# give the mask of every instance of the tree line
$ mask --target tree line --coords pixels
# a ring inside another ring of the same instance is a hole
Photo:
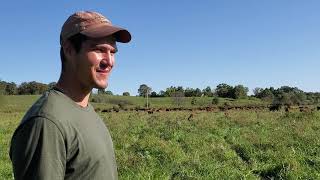
[[[205,87],[204,89],[196,88],[191,88],[189,87],[185,88],[182,86],[171,86],[165,89],[158,92],[152,91],[152,88],[145,84],[140,85],[138,89],[138,96],[144,97],[148,95],[150,97],[171,97],[175,98],[188,97],[199,97],[204,96],[217,98],[218,97],[224,98],[241,99],[249,98],[248,94],[249,90],[248,87],[241,85],[232,86],[224,83],[221,83],[213,89],[209,86]],[[289,105],[320,104],[320,92],[305,92],[296,87],[284,86],[278,88],[271,87],[267,88],[260,88],[258,87],[253,90],[253,94],[249,97],[255,97],[268,102],[272,104]],[[53,82],[46,84],[34,81],[28,82],[24,82],[18,85],[13,82],[0,81],[0,94],[5,95],[34,95],[41,94],[55,86],[56,82]],[[98,90],[98,94],[102,94],[113,95],[112,91],[106,91],[103,89]],[[122,96],[130,96],[130,92],[123,92]]]
[[[138,92],[139,96],[146,96],[147,94],[151,97],[171,97],[175,96],[192,97],[199,97],[203,96],[212,97],[216,96],[224,98],[231,98],[235,99],[246,98],[249,90],[248,88],[242,85],[238,85],[234,86],[234,87],[224,83],[218,85],[215,89],[213,89],[209,86],[201,90],[202,89],[196,88],[184,88],[181,86],[176,86],[178,87],[172,86],[165,89],[167,90],[162,90],[158,93],[154,91],[153,92],[151,87],[149,87],[145,84],[140,85]]]
[[[24,82],[19,85],[13,82],[0,81],[0,95],[36,95],[44,93],[46,91],[51,88],[55,86],[56,82],[52,82],[48,84],[46,84],[34,81],[28,82]]]
[[[175,98],[184,97],[200,97],[204,96],[211,97],[215,98],[212,100],[217,100],[217,97],[225,98],[240,99],[245,99],[249,97],[253,97],[258,98],[271,104],[291,106],[292,105],[297,105],[320,104],[320,92],[305,92],[296,87],[284,86],[277,88],[272,87],[268,88],[260,88],[258,87],[253,90],[253,95],[248,96],[249,88],[242,85],[233,86],[223,83],[222,83],[218,85],[213,89],[209,86],[203,89],[195,88],[184,88],[181,86],[172,86],[163,90],[159,91],[159,93],[151,90],[153,89],[145,84],[140,85],[138,92],[139,96],[145,97],[147,95],[151,97],[171,97]]]

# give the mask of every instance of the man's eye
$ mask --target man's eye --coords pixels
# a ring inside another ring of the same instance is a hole
[[[103,49],[99,48],[95,48],[97,49],[94,49],[94,51],[99,53],[103,52]]]

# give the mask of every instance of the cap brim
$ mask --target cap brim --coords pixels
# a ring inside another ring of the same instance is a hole
[[[127,43],[130,42],[131,38],[131,34],[125,29],[118,27],[114,26],[106,25],[103,24],[95,27],[91,27],[88,29],[81,31],[80,33],[93,38],[98,38],[108,36],[114,34],[117,42]]]

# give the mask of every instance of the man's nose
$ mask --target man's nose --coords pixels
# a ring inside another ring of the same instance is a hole
[[[104,63],[108,64],[109,66],[113,66],[114,60],[113,61],[114,57],[114,54],[110,51],[105,51],[107,52],[103,53],[103,59]]]

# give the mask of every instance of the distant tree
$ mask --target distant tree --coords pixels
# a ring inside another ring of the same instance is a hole
[[[56,86],[56,82],[50,82],[48,85],[48,89],[51,89],[55,87]]]
[[[32,95],[41,94],[45,92],[48,88],[48,85],[34,81],[30,82],[26,82],[20,83],[22,84],[18,87],[17,92],[18,90],[18,94],[22,95],[23,94],[28,95]]]
[[[171,95],[173,102],[175,105],[180,106],[183,104],[184,97],[184,93],[181,91],[175,91],[177,92],[173,92]]]
[[[7,95],[13,95],[17,93],[17,85],[13,82],[0,81],[0,94]]]
[[[231,97],[235,99],[245,98],[247,97],[248,89],[249,88],[242,86],[244,85],[238,85],[234,87],[231,93]]]
[[[99,94],[112,95],[113,95],[112,91],[108,90],[107,92],[105,89],[101,88],[102,89],[98,89],[97,93]]]
[[[46,91],[48,90],[48,85],[43,83],[35,82],[31,82],[34,83],[34,86],[37,87],[37,91],[38,89],[37,94],[42,94]]]
[[[154,90],[152,93],[151,91],[150,97],[158,97],[158,95]]]
[[[196,97],[201,97],[202,93],[200,89],[198,88],[196,88],[194,93]]]
[[[263,99],[272,97],[272,104],[277,105],[286,105],[284,106],[298,105],[305,104],[309,102],[307,98],[308,98],[305,92],[304,92],[296,87],[283,86],[275,90],[273,87],[272,87],[262,90],[258,93],[257,93],[256,97]]]
[[[306,102],[306,98],[307,98],[305,93],[301,90],[296,87],[283,86],[279,88],[279,91],[283,93],[283,92],[289,94],[287,95],[291,97],[290,98],[293,104],[298,104],[296,105],[304,104]]]
[[[0,81],[0,95],[4,95],[6,92],[6,82],[4,81]]]
[[[123,92],[123,96],[130,96],[130,93],[128,92]]]
[[[106,93],[104,94],[109,95],[113,95],[113,92],[109,90],[104,92]]]
[[[6,83],[5,94],[9,95],[13,95],[17,93],[17,85],[13,82],[9,83],[9,82]]]
[[[232,95],[233,87],[227,84],[223,83],[218,85],[217,86],[215,90],[215,94],[216,92],[217,96],[225,98],[232,98]]]
[[[165,91],[161,90],[158,94],[158,97],[165,97]]]
[[[278,90],[279,92],[284,93],[289,93],[293,92],[294,93],[298,93],[302,91],[297,88],[288,86],[281,86]]]
[[[30,94],[30,90],[28,89],[30,89],[27,82],[23,82],[19,85],[18,90],[18,94],[21,95],[26,94]]]
[[[309,104],[320,105],[320,92],[307,92],[306,94],[305,92],[306,98],[306,100],[305,100],[307,104]]]
[[[256,97],[261,93],[263,89],[258,87],[254,88],[253,91],[254,97]]]
[[[305,93],[304,92],[300,92],[298,93],[291,93],[292,101],[294,104],[301,105],[307,103],[307,97]]]
[[[178,91],[178,88],[174,86],[170,86],[169,88],[166,88],[165,95],[167,97],[172,97],[172,95],[173,93]],[[180,89],[182,91],[183,91],[183,87],[182,90]]]
[[[281,105],[290,106],[294,104],[291,98],[291,95],[288,93],[280,92],[282,93],[279,93],[276,97],[273,102],[273,104],[277,104]]]
[[[184,92],[186,98],[187,97],[199,97],[203,94],[201,90],[199,88],[193,89],[195,88],[186,88]]]
[[[185,91],[185,97],[195,97],[195,92],[194,94],[195,90],[196,89],[190,88],[186,88]]]
[[[146,84],[142,84],[142,86],[141,84],[138,90],[139,97],[140,96],[141,96],[145,97],[148,93],[149,96],[152,90],[152,88],[147,86]]]
[[[97,93],[100,94],[105,94],[105,89],[101,88],[103,89],[98,89]]]
[[[266,89],[259,88],[255,88],[253,92],[254,92],[254,96],[261,99],[265,101],[272,102],[274,99],[274,91],[275,91],[273,87],[269,87],[271,88],[264,88]]]
[[[204,95],[209,97],[213,97],[213,93],[210,87],[208,85],[206,88],[202,90],[202,94],[204,94]]]

